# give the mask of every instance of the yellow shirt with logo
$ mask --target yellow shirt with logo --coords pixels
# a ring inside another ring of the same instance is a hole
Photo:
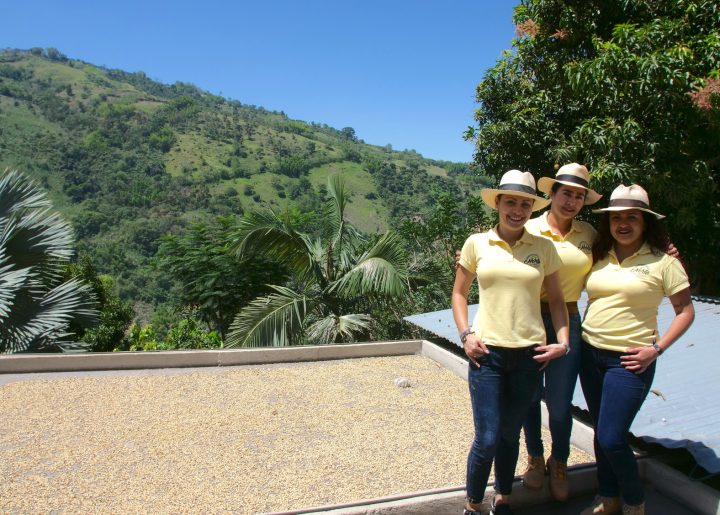
[[[595,347],[618,352],[625,352],[628,348],[651,345],[657,337],[657,309],[664,296],[670,296],[689,287],[688,277],[680,262],[675,258],[658,251],[654,251],[645,243],[638,252],[618,263],[615,252],[611,249],[608,255],[593,266],[587,280],[588,305],[582,325],[582,335],[584,340]]]
[[[562,291],[566,302],[576,302],[579,298],[585,282],[586,277],[592,266],[592,244],[596,236],[597,232],[589,223],[573,219],[570,231],[564,237],[553,232],[548,222],[548,211],[540,216],[530,220],[526,223],[525,228],[533,234],[545,237],[553,242],[562,262],[559,272]],[[542,289],[541,300],[547,302],[546,292]]]
[[[548,239],[534,235],[526,230],[513,247],[499,237],[496,226],[494,230],[472,235],[466,240],[461,253],[459,264],[469,271],[476,274],[479,287],[479,306],[471,328],[487,345],[511,348],[518,348],[545,343],[546,339],[540,311],[540,292],[544,277],[558,270],[561,263],[555,247]]]

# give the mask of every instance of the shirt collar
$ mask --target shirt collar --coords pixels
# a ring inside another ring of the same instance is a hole
[[[498,225],[497,225],[488,231],[488,237],[490,242],[494,244],[499,244],[501,243],[507,245],[507,242],[500,237],[497,231]],[[524,229],[523,233],[517,242],[521,242],[525,244],[533,244],[533,237],[527,229]]]
[[[548,216],[550,211],[548,210],[540,216],[539,230],[541,234],[546,235],[554,239],[560,238],[561,239],[566,239],[573,232],[580,232],[580,229],[577,227],[576,220],[573,218],[571,222],[571,228],[569,232],[563,237],[562,235],[554,233],[551,228],[549,224]]]
[[[625,259],[625,261],[631,260],[637,256],[648,254],[652,253],[653,251],[649,244],[645,241],[642,246],[632,255]],[[619,261],[615,252],[614,246],[612,246],[609,251],[609,255],[610,253],[616,262]]]

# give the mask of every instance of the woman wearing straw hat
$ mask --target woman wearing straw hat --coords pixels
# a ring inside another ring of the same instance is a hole
[[[562,263],[559,270],[562,290],[569,314],[569,345],[566,350],[567,355],[550,363],[544,371],[545,383],[544,396],[549,416],[549,426],[552,438],[552,449],[546,465],[541,434],[540,390],[530,409],[524,424],[525,439],[528,456],[528,467],[523,476],[523,483],[528,489],[542,489],[547,469],[551,496],[562,502],[568,498],[567,461],[569,457],[572,422],[571,404],[580,367],[581,321],[577,303],[592,265],[591,247],[597,231],[588,223],[574,219],[584,206],[594,204],[603,196],[588,187],[590,176],[586,167],[577,163],[571,163],[560,167],[554,178],[544,177],[538,180],[538,189],[547,194],[551,201],[550,210],[526,223],[526,229],[533,234],[547,238],[554,244]],[[548,341],[555,342],[553,323],[544,289],[541,295],[541,310]]]
[[[686,331],[694,319],[694,310],[691,300],[688,277],[681,263],[675,258],[666,254],[670,239],[660,221],[664,216],[652,211],[646,191],[634,183],[629,186],[620,185],[612,192],[608,208],[593,211],[603,213],[592,249],[594,263],[586,283],[588,306],[582,325],[581,384],[595,428],[594,440],[599,488],[599,494],[592,506],[583,511],[584,515],[613,513],[644,514],[644,493],[635,457],[625,437],[652,384],[656,359]],[[657,330],[657,310],[663,296],[669,296],[676,315],[664,335],[659,336]]]
[[[511,170],[503,174],[498,189],[484,189],[481,193],[483,201],[498,212],[499,222],[492,230],[469,236],[462,249],[452,295],[453,314],[466,353],[470,360],[468,376],[475,432],[467,463],[467,497],[466,514],[479,513],[493,461],[495,465],[495,494],[490,512],[498,515],[511,513],[509,502],[519,450],[519,433],[528,408],[540,386],[540,370],[551,360],[565,355],[568,342],[568,316],[558,274],[560,259],[551,241],[528,232],[524,227],[532,213],[546,206],[549,201],[537,195],[534,179],[530,173]],[[540,292],[545,290],[553,324],[556,329],[555,344],[548,344],[540,313]],[[476,278],[481,302],[471,327],[468,322],[467,296],[471,285]]]

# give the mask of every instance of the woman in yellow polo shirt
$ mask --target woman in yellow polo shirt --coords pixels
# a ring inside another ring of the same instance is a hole
[[[574,219],[585,205],[595,204],[602,196],[589,187],[590,175],[586,167],[577,163],[570,163],[559,168],[554,178],[542,177],[538,182],[538,189],[548,195],[551,201],[550,209],[541,215],[528,221],[525,228],[532,233],[546,238],[553,243],[561,259],[560,276],[561,286],[569,314],[569,345],[566,356],[551,362],[544,370],[544,396],[549,416],[549,426],[552,439],[552,449],[546,465],[541,434],[541,423],[540,392],[530,407],[524,426],[525,442],[528,455],[528,467],[523,476],[523,483],[528,489],[542,489],[547,469],[550,478],[549,491],[556,500],[564,501],[568,498],[567,463],[570,452],[570,440],[572,428],[571,405],[580,367],[581,321],[577,303],[592,265],[591,247],[597,232],[589,223]],[[543,321],[549,342],[554,342],[554,330],[544,290],[541,295]]]
[[[626,438],[631,425],[650,389],[655,371],[655,360],[687,330],[694,318],[694,310],[691,300],[688,277],[682,265],[677,259],[666,254],[670,238],[659,220],[665,217],[651,211],[647,192],[634,183],[630,186],[619,185],[612,193],[608,208],[594,211],[603,213],[592,250],[594,263],[586,283],[588,306],[582,325],[581,384],[595,428],[594,442],[599,486],[599,494],[592,506],[583,511],[584,515],[613,513],[644,514],[644,493],[635,458]],[[676,315],[664,335],[659,336],[657,330],[657,309],[664,295],[669,297]]]
[[[469,237],[462,249],[452,295],[453,315],[467,355],[470,359],[468,377],[475,432],[467,463],[467,496],[466,515],[479,512],[493,461],[495,465],[495,485],[497,494],[493,500],[491,513],[498,515],[510,513],[509,502],[519,450],[519,433],[528,408],[540,386],[540,370],[548,361],[565,355],[568,344],[568,316],[557,271],[561,263],[553,243],[544,237],[531,234],[524,227],[532,212],[543,208],[550,202],[537,195],[534,179],[530,173],[511,170],[504,174],[497,189],[484,189],[481,193],[483,201],[498,212],[499,221],[495,228]],[[548,345],[540,311],[540,294],[543,287],[546,292],[558,343]],[[479,292],[479,307],[471,327],[468,323],[467,296],[472,282],[477,279]]]

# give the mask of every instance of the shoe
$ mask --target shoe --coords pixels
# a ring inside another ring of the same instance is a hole
[[[483,515],[481,508],[481,501],[475,501],[469,498],[466,498],[466,503],[465,507],[463,511],[463,515]],[[467,508],[468,506],[473,507],[478,507],[475,509]]]
[[[620,513],[622,509],[622,504],[619,497],[606,497],[598,495],[595,498],[591,506],[582,511],[580,515],[596,515],[600,514],[604,515]]]
[[[511,510],[510,505],[506,503],[500,504],[496,504],[494,498],[491,504],[490,515],[513,515],[513,511]]]
[[[549,489],[553,498],[558,501],[566,501],[569,494],[569,485],[567,475],[567,465],[568,464],[556,461],[551,455],[547,462],[547,472],[549,476]]]
[[[630,505],[624,504],[622,508],[622,515],[645,515],[645,504],[643,503],[639,505]]]
[[[527,488],[533,490],[538,490],[542,488],[544,484],[545,468],[545,464],[542,456],[536,456],[528,455],[528,466],[523,476],[523,485]]]

